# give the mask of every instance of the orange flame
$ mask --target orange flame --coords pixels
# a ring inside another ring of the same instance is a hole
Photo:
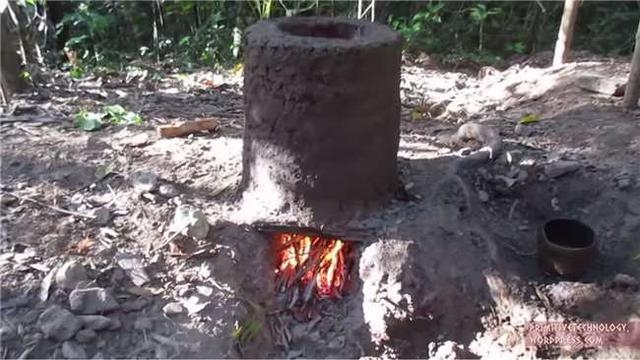
[[[345,284],[346,270],[345,256],[348,246],[344,241],[297,234],[281,233],[276,238],[277,253],[276,258],[277,263],[275,272],[277,276],[282,278],[286,287],[290,287],[296,282],[306,289],[313,285],[314,294],[319,297],[339,297]]]

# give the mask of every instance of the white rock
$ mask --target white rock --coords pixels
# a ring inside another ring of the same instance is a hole
[[[176,187],[174,185],[170,184],[161,184],[158,189],[158,193],[162,196],[167,198],[171,198],[179,195],[180,193]]]
[[[480,190],[478,190],[478,198],[481,202],[485,202],[489,201],[490,196],[489,195],[486,191]]]
[[[85,269],[82,264],[72,260],[64,263],[56,273],[56,277],[55,278],[57,287],[62,289],[69,290],[74,289],[79,283],[89,280]]]
[[[207,237],[210,227],[206,217],[203,212],[192,206],[186,205],[182,205],[177,208],[168,230],[173,233],[179,232],[185,235],[198,239],[204,239]]]
[[[167,303],[162,309],[165,314],[169,316],[183,313],[183,306],[178,302],[170,302],[172,303]]]
[[[67,310],[57,305],[53,305],[45,310],[39,317],[37,325],[46,338],[51,338],[60,341],[68,340],[73,337],[82,326],[82,321]]]

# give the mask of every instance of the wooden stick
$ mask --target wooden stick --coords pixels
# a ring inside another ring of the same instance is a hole
[[[77,212],[64,209],[44,203],[34,199],[28,197],[15,194],[15,193],[3,191],[3,194],[12,196],[18,199],[36,204],[50,209],[64,214],[82,217],[90,219],[94,219],[96,217],[93,215],[91,215]]]
[[[275,232],[286,233],[301,234],[323,238],[336,239],[355,242],[366,242],[366,240],[362,239],[364,234],[360,235],[339,234],[334,232],[330,233],[323,230],[325,229],[319,229],[311,227],[304,227],[293,225],[279,225],[264,223],[257,223],[252,226],[256,231],[262,232],[277,233]]]
[[[198,118],[197,120],[191,121],[178,122],[173,124],[167,125],[162,125],[157,128],[159,136],[165,138],[178,137],[197,132],[213,130],[217,127],[219,123],[216,119],[212,118]]]

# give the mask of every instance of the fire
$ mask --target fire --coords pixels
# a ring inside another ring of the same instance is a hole
[[[299,234],[281,233],[276,236],[276,268],[275,272],[279,282],[285,289],[295,286],[300,286],[296,293],[301,289],[303,294],[296,295],[301,297],[303,301],[308,301],[313,293],[320,298],[327,298],[340,297],[347,276],[346,261],[346,253],[348,249],[348,244],[341,240],[335,239],[326,239],[319,237]],[[293,302],[297,301],[297,297]]]

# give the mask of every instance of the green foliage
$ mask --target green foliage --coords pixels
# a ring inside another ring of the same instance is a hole
[[[389,16],[389,24],[401,34],[405,39],[407,43],[407,47],[411,52],[418,49],[426,51],[440,51],[439,46],[443,43],[433,36],[438,26],[442,20],[441,13],[444,7],[443,3],[430,4],[423,10],[410,17],[411,18]]]
[[[232,333],[232,337],[242,345],[244,345],[251,341],[260,333],[261,329],[260,323],[251,319],[249,319],[242,322]]]
[[[75,115],[74,126],[86,131],[94,131],[100,129],[103,125],[107,123],[115,125],[141,125],[144,120],[139,114],[128,111],[119,104],[114,105],[104,106],[104,107],[102,112],[90,112],[86,110],[82,110]]]
[[[155,0],[149,2],[105,1],[77,2],[56,26],[63,45],[77,55],[67,68],[72,76],[81,77],[99,65],[121,70],[123,64],[135,59],[164,63],[188,69],[198,66],[221,68],[235,65],[241,54],[241,37],[247,27],[256,21],[273,17],[317,15],[354,17],[357,6],[355,2],[326,1],[262,0],[238,1],[173,1]],[[513,54],[526,54],[553,49],[563,8],[563,2],[435,1],[399,1],[387,2],[376,7],[376,18],[386,21],[406,39],[406,50],[411,53],[425,52],[451,61],[458,58],[492,64],[501,62]],[[628,54],[633,50],[634,32],[640,12],[640,4],[632,1],[609,3],[601,1],[588,1],[580,7],[574,40],[574,50],[585,49],[605,54]],[[42,4],[45,0],[18,0],[23,6],[34,8],[36,3]]]

